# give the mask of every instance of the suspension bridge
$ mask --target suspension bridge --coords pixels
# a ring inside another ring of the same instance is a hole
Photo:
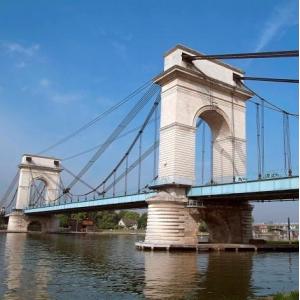
[[[2,198],[1,205],[3,213],[9,218],[8,231],[26,232],[30,223],[39,221],[43,231],[58,231],[58,223],[55,214],[106,209],[148,208],[148,220],[145,241],[146,245],[174,245],[180,246],[197,244],[197,222],[202,219],[207,223],[211,242],[248,243],[252,236],[251,220],[252,208],[251,202],[260,201],[285,201],[298,199],[299,181],[297,171],[293,166],[291,143],[290,122],[298,122],[298,113],[289,112],[261,96],[244,83],[249,80],[271,81],[279,83],[299,83],[294,79],[248,77],[240,70],[218,59],[225,59],[295,57],[299,55],[298,51],[291,51],[252,53],[225,55],[205,55],[184,46],[178,45],[166,53],[164,60],[164,71],[105,112],[69,135],[50,146],[37,155],[27,154],[23,155],[19,170]],[[103,143],[92,148],[70,156],[62,160],[44,154],[74,137],[122,106],[129,105],[134,97],[138,99],[133,106],[115,127]],[[282,141],[282,172],[267,171],[265,165],[265,130],[267,110],[281,116],[283,122],[276,125],[277,139]],[[128,136],[134,134],[112,169],[103,178],[96,186],[83,179],[89,170],[118,139]],[[251,104],[255,112],[256,128],[255,141],[250,142],[256,145],[256,152],[247,154],[256,157],[257,173],[253,176],[247,172],[247,156],[246,115]],[[72,159],[94,151],[87,163],[76,173],[67,168],[64,161]],[[129,124],[147,110],[139,127],[128,129]],[[196,145],[198,134],[201,140],[202,149],[197,163]],[[212,133],[208,142],[206,131],[209,126]],[[70,177],[69,183],[65,184],[64,173]],[[209,148],[209,158],[206,154],[207,143]],[[75,191],[79,184],[82,188]],[[132,188],[134,182],[136,190]]]

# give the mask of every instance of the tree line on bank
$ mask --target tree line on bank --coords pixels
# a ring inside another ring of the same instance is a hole
[[[136,223],[138,229],[142,230],[146,229],[147,223],[147,212],[140,214],[134,211],[124,210],[120,211],[109,211],[87,212],[82,212],[74,214],[59,214],[60,227],[67,228],[81,224],[85,221],[91,221],[93,225],[96,230],[109,229],[120,229],[121,227],[119,223],[121,219],[126,222],[128,220]],[[0,229],[7,229],[7,220],[5,220],[4,215],[2,217],[0,214]],[[205,222],[200,222],[198,227],[199,232],[207,232],[207,226]]]
[[[127,221],[136,222],[137,226],[137,229],[146,229],[147,219],[147,213],[140,214],[133,211],[123,210],[121,211],[109,211],[87,212],[82,212],[74,214],[63,214],[59,215],[60,225],[61,227],[68,228],[70,225],[75,223],[80,224],[87,220],[91,222],[96,229],[118,229],[120,228],[119,224],[120,220]]]

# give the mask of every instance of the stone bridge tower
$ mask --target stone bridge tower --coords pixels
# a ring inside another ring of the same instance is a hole
[[[221,183],[232,182],[238,177],[246,175],[246,140],[245,117],[245,101],[253,95],[233,80],[234,73],[242,77],[243,71],[217,60],[198,60],[191,62],[183,59],[182,54],[191,55],[202,55],[191,49],[179,45],[166,53],[164,60],[164,72],[155,78],[155,82],[161,86],[161,113],[160,136],[159,165],[159,175],[154,187],[159,193],[148,201],[148,220],[145,244],[183,245],[196,243],[197,219],[186,206],[187,200],[186,189],[195,183],[195,156],[196,122],[200,116],[209,126],[212,132],[212,174],[212,183]],[[251,228],[243,229],[246,219],[251,218],[251,206],[247,204],[239,207],[235,206],[229,210],[223,204],[220,215],[219,226],[214,225],[209,227],[219,230],[225,225],[229,229],[225,242],[247,242],[251,234]],[[208,224],[212,213],[216,214],[215,210],[203,212],[199,211],[198,213]],[[236,225],[242,233],[234,237],[231,231]],[[220,236],[215,233],[210,236]],[[246,217],[236,217],[242,215]]]
[[[60,173],[62,170],[60,167],[60,160],[54,158],[28,154],[24,154],[20,165],[19,166],[20,171],[15,210],[9,215],[8,231],[15,232],[27,232],[30,224],[34,222],[40,225],[42,231],[54,231],[58,229],[58,224],[55,216],[40,216],[36,217],[32,216],[25,216],[23,212],[24,209],[30,206],[32,194],[38,194],[41,192],[37,190],[36,181],[41,181],[44,185],[43,195],[38,195],[43,204],[47,205],[50,201],[55,201],[59,194],[60,177]]]

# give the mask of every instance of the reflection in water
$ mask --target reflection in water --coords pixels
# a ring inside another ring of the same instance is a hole
[[[255,259],[253,264],[252,281],[252,288],[255,292],[255,294],[264,295],[265,291],[261,287],[267,288],[269,294],[273,294],[279,291],[282,292],[287,292],[293,290],[298,290],[298,263],[299,265],[298,257],[298,253],[262,253],[257,255]],[[268,272],[271,266],[273,272]]]
[[[252,268],[253,253],[236,253],[227,252],[223,253],[213,253],[209,255],[208,267],[206,274],[206,278],[203,284],[204,289],[202,295],[202,296],[206,296],[202,299],[220,300],[218,299],[228,299],[232,300],[239,299],[246,299],[250,296],[250,284]]]
[[[250,281],[251,279],[252,253],[213,253],[209,254],[203,253],[199,254],[193,253],[181,253],[145,252],[145,286],[144,293],[147,299],[212,299],[247,299],[250,295]]]
[[[188,296],[191,292],[197,280],[197,256],[193,253],[183,253],[179,255],[175,253],[157,252],[144,252],[145,260],[145,283],[144,294],[147,299],[154,299],[175,298],[180,299],[184,296]]]
[[[7,234],[5,246],[5,257],[7,264],[7,268],[6,266],[7,273],[4,279],[7,286],[7,291],[4,295],[4,299],[19,299],[20,295],[21,279],[21,275],[23,267],[23,262],[22,264],[24,249],[24,243],[26,239],[26,234]]]
[[[5,247],[5,267],[6,273],[4,279],[4,285],[6,285],[6,291],[4,294],[4,299],[48,299],[48,294],[47,289],[51,270],[50,266],[46,264],[45,260],[39,257],[32,260],[32,253],[29,253],[25,245],[27,241],[27,234],[11,234],[6,234]]]
[[[298,253],[205,253],[186,252],[182,253],[174,252],[142,252],[135,249],[134,244],[140,237],[129,235],[80,235],[0,234],[0,291],[0,299],[20,299],[24,300],[41,299],[123,299],[198,299],[213,300],[217,299],[244,300],[283,291],[298,289]]]
[[[43,259],[40,259],[37,263],[37,265],[34,273],[35,291],[35,295],[34,299],[47,299],[48,297],[48,283],[50,282],[51,276],[51,268],[48,264],[47,260]]]

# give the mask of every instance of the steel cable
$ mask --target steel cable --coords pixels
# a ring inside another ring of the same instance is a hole
[[[78,181],[78,178],[80,178],[88,171],[95,162],[106,150],[111,144],[122,132],[143,107],[148,103],[152,96],[156,93],[158,89],[157,86],[153,85],[150,88],[140,100],[130,111],[123,119],[108,138],[107,139],[105,143],[99,148],[88,162],[80,171],[76,176],[77,178],[74,178],[67,188],[68,190],[72,188]]]
[[[119,102],[108,109],[89,122],[85,124],[84,125],[65,137],[59,140],[55,143],[54,144],[49,146],[43,150],[38,153],[38,154],[42,154],[64,143],[81,132],[93,125],[100,120],[104,118],[119,108],[124,104],[126,103],[135,96],[137,95],[149,86],[152,82],[152,80],[149,80],[133,92]]]

